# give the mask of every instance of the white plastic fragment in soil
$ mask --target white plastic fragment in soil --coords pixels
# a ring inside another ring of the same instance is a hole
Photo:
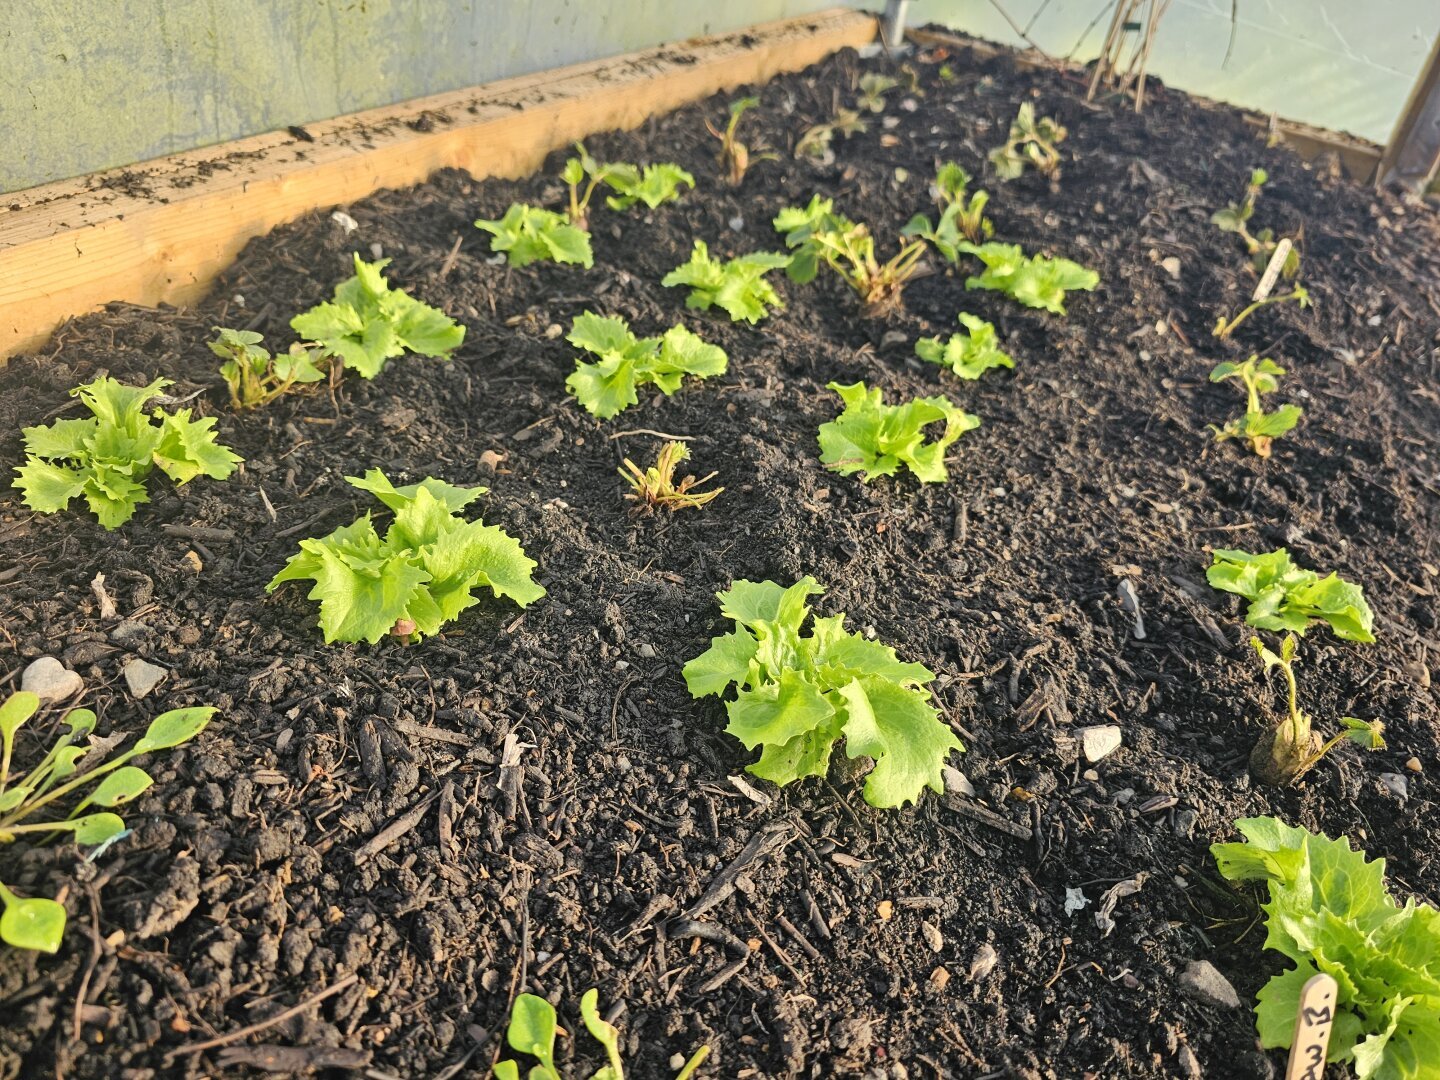
[[[52,657],[42,656],[30,663],[22,673],[20,689],[34,693],[44,701],[56,702],[66,699],[80,692],[84,687],[83,678],[77,673],[64,667],[60,661]]]
[[[1098,725],[1079,729],[1076,733],[1080,741],[1083,754],[1087,761],[1093,764],[1110,755],[1122,745],[1122,730],[1116,725]]]
[[[1072,916],[1089,905],[1090,901],[1082,889],[1066,887],[1066,898],[1064,904],[1064,910],[1067,915]]]

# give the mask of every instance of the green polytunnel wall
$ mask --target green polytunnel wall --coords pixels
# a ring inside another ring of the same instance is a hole
[[[0,192],[406,99],[835,6],[837,0],[521,0],[103,0],[8,0],[10,16],[0,21],[0,121],[6,152],[0,156]],[[1380,141],[1386,138],[1440,26],[1440,4],[1426,0],[1233,0],[1238,23],[1232,46],[1232,0],[1174,0],[1157,39],[1152,70],[1173,86]],[[910,24],[936,22],[1010,44],[1025,44],[1015,25],[1049,53],[1091,59],[1103,36],[1108,0],[913,0]],[[849,5],[879,8],[883,0]]]

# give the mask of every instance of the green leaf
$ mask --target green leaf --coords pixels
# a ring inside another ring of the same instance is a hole
[[[845,703],[843,729],[848,757],[871,756],[877,763],[865,781],[865,801],[881,808],[899,807],[918,799],[926,786],[938,794],[945,790],[941,770],[951,751],[965,749],[958,738],[939,719],[926,691],[905,687],[887,679],[872,676],[850,682],[839,691]]]
[[[369,492],[374,495],[391,510],[400,511],[412,505],[422,490],[443,505],[449,513],[458,513],[490,489],[483,486],[455,486],[438,479],[427,477],[421,483],[396,488],[379,468],[369,469],[363,478],[346,477],[346,482],[357,489]]]
[[[692,289],[687,298],[687,307],[706,310],[715,305],[728,313],[733,321],[759,322],[772,309],[782,308],[783,304],[773,286],[763,278],[771,270],[786,267],[792,262],[789,255],[764,252],[750,254],[723,263],[710,257],[705,242],[696,239],[689,261],[667,274],[662,280],[662,286],[688,285]]]
[[[1214,588],[1244,596],[1250,603],[1246,620],[1251,626],[1302,634],[1314,621],[1325,621],[1341,639],[1363,642],[1373,642],[1373,616],[1360,587],[1345,581],[1333,573],[1322,579],[1316,572],[1295,566],[1284,548],[1269,553],[1255,554],[1233,549],[1216,549],[1206,578]]]
[[[520,1080],[519,1065],[513,1060],[508,1059],[494,1063],[492,1070],[495,1080]]]
[[[922,482],[944,482],[949,476],[943,459],[948,448],[965,432],[979,426],[980,420],[956,407],[944,397],[919,398],[902,405],[884,405],[879,388],[870,389],[862,382],[849,385],[831,383],[827,386],[839,394],[846,408],[838,418],[821,426],[818,433],[822,463],[844,475],[863,471],[865,483],[879,476],[895,474],[903,464]],[[944,421],[944,430],[936,441],[926,441],[926,427]]]
[[[947,368],[961,379],[976,380],[986,371],[996,367],[1014,368],[1014,360],[998,346],[995,328],[988,322],[962,312],[958,317],[969,333],[952,335],[944,344],[939,338],[920,339],[915,346],[916,354],[922,359]]]
[[[65,908],[54,900],[42,898],[21,899],[0,884],[0,903],[5,907],[0,916],[0,940],[16,948],[53,954],[57,952],[62,941],[67,918]]]
[[[660,163],[646,166],[638,176],[633,169],[608,176],[606,181],[618,194],[607,199],[607,205],[616,210],[626,209],[639,201],[652,210],[664,203],[679,199],[681,184],[694,188],[694,177],[674,163]]]
[[[1379,720],[1367,721],[1349,716],[1341,717],[1341,723],[1347,738],[1367,750],[1376,751],[1386,749],[1386,743],[1383,737],[1384,724]]]
[[[55,822],[56,829],[72,830],[76,844],[86,846],[100,845],[124,832],[125,828],[123,820],[116,814],[105,812],[86,815],[63,822]]]
[[[156,717],[149,726],[145,734],[136,744],[132,752],[136,755],[174,748],[187,742],[196,737],[219,710],[213,706],[185,708],[167,711]]]
[[[556,1012],[549,1002],[542,998],[527,993],[518,995],[513,1005],[507,1032],[507,1042],[511,1049],[537,1058],[547,1070],[554,1071],[553,1050],[557,1027]]]
[[[677,391],[685,373],[702,378],[725,372],[728,357],[721,348],[708,344],[681,325],[672,328],[661,338],[637,339],[623,319],[586,312],[575,318],[567,341],[602,357],[598,362],[577,361],[576,369],[565,383],[583,407],[600,419],[608,419],[638,402],[638,387],[654,383],[666,395]]]
[[[75,809],[79,810],[90,805],[112,808],[131,801],[152,786],[153,780],[144,770],[134,766],[124,766],[104,777],[91,793],[82,800]]]
[[[710,648],[684,665],[681,673],[693,698],[722,694],[732,684],[742,684],[746,681],[758,647],[755,638],[746,632],[738,631],[712,638]]]
[[[1265,1049],[1287,1048],[1291,1045],[1303,987],[1307,981],[1319,972],[1307,961],[1302,961],[1300,965],[1270,979],[1258,993],[1255,1011],[1256,1027],[1261,1039],[1261,1044]]]
[[[41,703],[40,698],[35,693],[23,690],[12,693],[0,705],[0,739],[7,743],[11,741],[16,731],[37,712]]]
[[[834,715],[835,710],[815,684],[796,671],[787,670],[780,673],[779,678],[754,690],[742,691],[728,707],[729,723],[726,730],[751,750],[763,744],[783,744],[822,725]]]
[[[956,245],[958,251],[974,255],[987,265],[982,274],[968,278],[965,285],[969,289],[980,288],[1002,292],[1026,306],[1048,310],[1061,315],[1065,314],[1064,300],[1067,292],[1076,290],[1091,291],[1099,285],[1099,275],[1067,259],[1052,259],[1039,255],[1027,258],[1019,246],[992,242],[977,244],[966,242]]]
[[[583,265],[586,269],[594,265],[589,233],[573,225],[566,215],[525,204],[512,204],[502,219],[476,221],[475,226],[492,234],[492,251],[506,253],[508,265],[519,268],[543,260]]]
[[[608,1068],[596,1073],[594,1077],[601,1077],[604,1073],[604,1080],[620,1080],[624,1076],[619,1044],[620,1035],[618,1030],[600,1016],[598,1009],[598,991],[592,988],[583,994],[580,1005],[582,1020],[591,1036],[604,1047],[609,1063]]]
[[[162,438],[154,454],[155,463],[176,483],[182,485],[201,475],[220,480],[228,478],[242,459],[227,448],[217,444],[215,430],[216,418],[210,417],[190,421],[191,410],[185,409],[161,417]]]

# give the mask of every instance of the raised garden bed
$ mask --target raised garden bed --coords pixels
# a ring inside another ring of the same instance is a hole
[[[82,675],[104,731],[138,732],[160,707],[212,704],[221,711],[199,739],[155,762],[156,786],[128,811],[134,834],[89,863],[71,847],[6,850],[1,877],[17,891],[69,896],[70,934],[56,958],[0,952],[0,1077],[211,1075],[218,1065],[360,1069],[375,1077],[486,1076],[517,991],[559,997],[568,1029],[585,988],[618,1005],[633,1078],[673,1076],[672,1055],[713,1047],[704,1076],[1269,1076],[1249,1014],[1181,988],[1190,961],[1211,960],[1247,1000],[1282,964],[1262,948],[1253,896],[1220,882],[1207,845],[1234,838],[1234,819],[1264,813],[1362,843],[1401,894],[1440,898],[1431,778],[1440,766],[1429,666],[1435,631],[1437,239],[1434,217],[1268,148],[1232,113],[1161,90],[1138,118],[1122,103],[1090,107],[1071,77],[958,55],[917,62],[923,94],[893,90],[865,133],[837,140],[828,165],[793,158],[796,137],[853,99],[862,65],[849,53],[764,86],[745,137],[780,149],[733,191],[721,183],[704,121],[722,122],[728,95],[586,144],[602,159],[677,162],[697,177],[697,191],[646,215],[593,212],[595,268],[497,265],[475,218],[499,218],[513,200],[560,206],[559,155],[534,180],[477,182],[458,172],[349,206],[354,233],[320,213],[250,243],[208,300],[180,311],[117,306],[67,325],[44,351],[0,370],[3,431],[73,414],[66,391],[104,371],[132,384],[167,375],[246,461],[227,483],[151,484],[151,502],[113,534],[82,513],[37,517],[10,491],[0,501],[0,666],[11,679],[36,656],[55,655]],[[904,811],[871,809],[847,769],[779,790],[751,777],[715,699],[691,700],[679,668],[726,628],[713,597],[737,578],[791,582],[811,573],[829,588],[815,603],[939,673],[937,702],[969,750],[954,758],[976,797],[927,795]],[[1024,99],[1069,127],[1061,181],[983,179],[998,239],[1079,260],[1102,277],[1061,319],[976,290],[938,259],[885,318],[866,319],[834,278],[778,286],[788,306],[754,328],[683,309],[683,291],[658,284],[701,238],[724,257],[781,247],[770,218],[820,192],[873,230],[887,255],[944,158],[977,172]],[[488,600],[424,643],[324,646],[302,587],[261,591],[297,546],[370,508],[343,479],[377,466],[399,480],[489,485],[483,516],[522,540],[549,595],[526,610]],[[1365,585],[1381,644],[1360,649],[1314,632],[1303,643],[1305,707],[1318,717],[1383,717],[1390,747],[1371,755],[1341,749],[1292,790],[1253,787],[1245,763],[1262,719],[1279,706],[1250,650],[1241,604],[1204,585],[1211,547],[1278,548]],[[468,327],[455,360],[397,359],[381,377],[231,415],[206,342],[214,325],[251,327],[281,346],[290,316],[324,299],[373,244],[393,259],[391,279]],[[893,400],[942,393],[984,422],[950,449],[948,483],[842,477],[820,467],[815,432],[839,410],[827,383],[864,380]],[[683,321],[729,353],[729,372],[598,422],[565,393],[576,355],[563,333],[585,309],[624,316],[643,335]],[[1310,311],[1277,304],[1219,343],[1210,328],[1255,286],[1234,241],[1208,222],[1258,164],[1270,171],[1260,216],[1303,242]],[[1257,352],[1281,360],[1304,421],[1263,460],[1206,432],[1236,414],[1235,390],[1206,381],[1214,362]],[[623,457],[653,460],[661,432],[688,436],[694,465],[726,490],[704,510],[636,518],[615,472]],[[1017,366],[962,384],[913,358],[916,338],[950,334],[962,309],[992,321]],[[216,1051],[170,1053],[270,1017],[357,974],[319,1005]],[[1118,724],[1124,746],[1093,766],[1076,757],[1070,730]],[[169,670],[147,700],[132,701],[120,669],[137,655]],[[120,611],[104,620],[90,582],[100,573]],[[1131,580],[1147,636],[1116,592]]]

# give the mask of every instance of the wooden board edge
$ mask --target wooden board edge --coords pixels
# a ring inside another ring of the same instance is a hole
[[[353,202],[380,189],[418,184],[443,167],[465,168],[476,176],[526,176],[553,150],[598,131],[634,128],[647,119],[718,92],[801,69],[847,46],[857,48],[875,39],[876,19],[862,12],[837,8],[462,90],[306,126],[313,144],[280,131],[7,195],[0,216],[0,364],[14,355],[39,349],[65,321],[111,302],[187,304],[200,299],[249,239],[312,211]]]

